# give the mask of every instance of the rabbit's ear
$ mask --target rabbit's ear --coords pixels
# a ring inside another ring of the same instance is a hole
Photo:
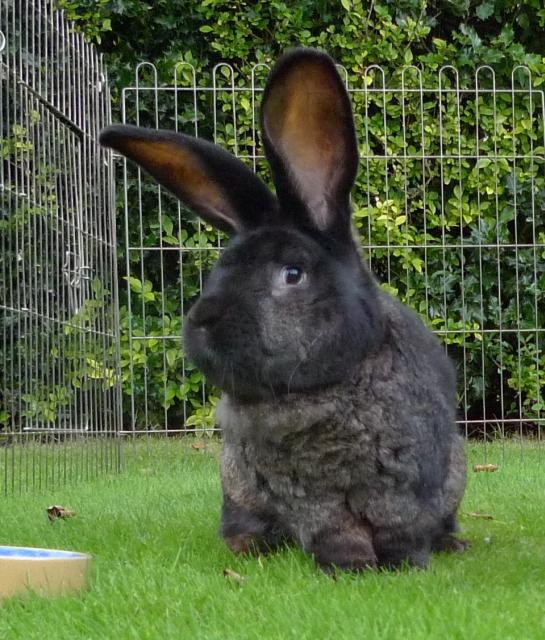
[[[266,154],[271,165],[278,198],[284,210],[299,218],[303,223],[344,238],[350,231],[350,192],[356,176],[358,161],[358,151],[352,110],[347,92],[331,58],[317,50],[301,48],[284,55],[273,68],[266,85],[261,111],[261,121]]]
[[[263,225],[274,215],[277,208],[276,199],[262,181],[238,159],[214,144],[185,135],[166,131],[146,129],[128,125],[113,125],[101,131],[99,139],[101,145],[112,148],[136,163],[207,221],[216,227],[230,233],[237,233]]]

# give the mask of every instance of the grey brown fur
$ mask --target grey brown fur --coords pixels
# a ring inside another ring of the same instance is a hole
[[[188,355],[224,393],[216,414],[224,435],[221,476],[224,497],[221,532],[228,546],[236,553],[264,551],[294,540],[323,566],[354,570],[405,563],[426,567],[431,550],[462,550],[465,544],[454,537],[456,515],[465,487],[464,445],[455,427],[455,375],[442,347],[414,313],[383,292],[363,264],[351,233],[349,195],[356,173],[358,154],[349,98],[329,57],[311,49],[298,49],[282,57],[271,73],[262,102],[263,141],[277,190],[276,199],[252,173],[220,149],[182,135],[117,126],[104,130],[100,140],[138,163],[215,225],[231,231],[234,237],[210,275],[200,301],[190,311],[183,330]],[[185,176],[183,188],[175,186]],[[241,204],[248,192],[248,205]]]
[[[254,536],[265,544],[269,536],[260,534],[264,523],[278,523],[268,544],[275,546],[281,531],[287,539],[294,538],[304,549],[314,554],[318,562],[348,568],[382,565],[395,566],[404,560],[425,567],[431,549],[441,550],[458,546],[451,535],[455,526],[455,513],[465,488],[465,469],[462,440],[454,430],[453,372],[438,343],[409,311],[384,294],[381,299],[387,336],[381,348],[369,355],[347,380],[315,394],[291,394],[276,402],[241,404],[224,395],[216,414],[224,430],[222,477],[224,494],[228,500],[224,515],[223,535],[229,540],[246,536],[249,547]],[[251,514],[264,514],[255,531],[245,529],[246,522],[229,521],[230,505],[243,505]]]

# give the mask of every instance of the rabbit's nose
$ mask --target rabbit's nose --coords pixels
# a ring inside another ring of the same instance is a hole
[[[201,327],[205,327],[213,325],[222,317],[225,307],[225,303],[217,296],[208,296],[200,299],[190,310],[187,317],[195,325]]]

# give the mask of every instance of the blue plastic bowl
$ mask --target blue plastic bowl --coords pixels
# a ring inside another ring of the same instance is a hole
[[[0,558],[52,559],[60,559],[79,558],[86,557],[86,554],[68,551],[24,547],[4,546],[0,546]]]
[[[88,554],[62,550],[7,546],[0,546],[0,599],[25,593],[30,590],[49,595],[78,591],[86,587],[88,570],[91,558]]]

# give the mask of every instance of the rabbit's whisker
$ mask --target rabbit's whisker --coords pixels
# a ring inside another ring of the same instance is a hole
[[[290,396],[291,385],[294,377],[297,371],[303,363],[304,361],[308,359],[311,350],[314,345],[318,339],[316,336],[310,343],[307,348],[305,354],[299,360],[296,365],[293,369],[290,375],[287,385],[287,395]]]

